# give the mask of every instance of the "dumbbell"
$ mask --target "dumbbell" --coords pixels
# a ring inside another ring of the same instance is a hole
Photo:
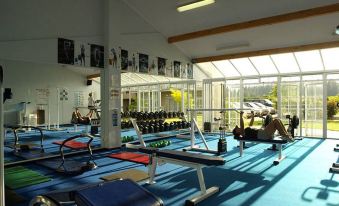
[[[149,125],[148,128],[148,133],[154,133],[154,127],[151,125]]]
[[[164,112],[165,111],[160,111],[159,114],[159,119],[165,118],[165,116],[163,115],[165,115]]]
[[[155,111],[154,114],[154,119],[159,119],[160,117],[158,116],[160,116],[158,111]]]
[[[169,131],[174,130],[174,123],[172,121],[169,125]]]
[[[159,132],[163,132],[164,130],[164,125],[163,124],[159,124],[158,129],[159,127]]]
[[[169,131],[169,123],[165,122],[163,125],[164,127],[164,131]]]
[[[144,134],[148,134],[148,127],[146,126],[144,126],[142,130],[143,135]]]

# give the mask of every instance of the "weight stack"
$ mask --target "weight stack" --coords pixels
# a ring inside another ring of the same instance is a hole
[[[227,143],[225,139],[219,139],[218,144],[218,153],[219,155],[224,153],[227,152]]]

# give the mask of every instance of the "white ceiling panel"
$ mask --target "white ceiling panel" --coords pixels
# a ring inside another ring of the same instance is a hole
[[[237,58],[239,59],[234,59],[230,60],[234,67],[239,71],[242,76],[245,76],[258,75],[258,73],[257,71],[249,60],[248,58]]]
[[[259,72],[259,73],[264,75],[269,74],[277,74],[278,72],[275,65],[274,64],[271,59],[270,56],[256,56],[258,57],[253,57],[249,58],[253,64]]]
[[[216,61],[212,62],[224,75],[226,78],[229,77],[238,77],[242,76],[240,74],[230,62],[229,60],[223,60],[221,61]]]
[[[221,78],[225,76],[210,62],[206,62],[204,63],[198,63],[197,66],[201,69],[202,69],[204,73],[205,73],[211,78]]]
[[[298,64],[302,72],[313,71],[319,71],[324,70],[324,68],[319,50],[311,50],[313,51],[297,52],[295,53],[295,57],[296,57]]]
[[[322,49],[321,52],[325,68],[325,70],[339,70],[339,48],[331,48],[329,49]]]
[[[286,54],[281,54],[271,55],[272,58],[280,73],[295,73],[300,72],[300,70],[295,58],[293,54],[291,53],[284,53]]]

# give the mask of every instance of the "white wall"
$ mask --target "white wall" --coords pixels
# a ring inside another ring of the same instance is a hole
[[[103,44],[104,22],[104,0],[57,0],[53,1],[37,0],[2,0],[0,10],[0,63],[5,69],[5,86],[13,89],[14,97],[13,104],[24,100],[33,102],[28,108],[28,113],[32,113],[36,108],[34,97],[35,90],[41,88],[68,88],[72,91],[83,91],[87,94],[91,89],[85,85],[85,74],[76,73],[56,64],[57,56],[57,38],[60,37],[93,44]],[[121,0],[112,0],[114,4],[110,9],[113,17],[111,21],[112,45],[132,51],[148,54],[154,57],[161,57],[166,58],[170,61],[176,60],[185,63],[191,61],[173,45],[167,43],[167,39],[158,32],[139,15]],[[64,112],[60,115],[62,123],[68,123],[70,119],[70,114],[73,110],[73,96],[71,92],[69,101],[63,105]],[[51,110],[53,119],[56,115],[56,100],[51,102]],[[97,84],[94,89],[100,99]],[[200,73],[194,70],[195,75]],[[84,100],[87,102],[87,95]],[[50,121],[55,122],[56,118]]]
[[[119,46],[125,49],[139,52],[160,57],[182,61],[190,61],[186,56],[173,45],[167,43],[167,39],[158,32],[139,15],[133,10],[123,1],[115,0],[115,2],[111,9],[112,13],[113,19],[111,19],[112,24],[111,31],[114,40],[113,45]]]
[[[88,92],[94,92],[95,99],[100,98],[100,86],[97,82],[93,81],[91,86],[86,86],[86,75],[76,72],[75,72],[77,68],[70,69],[64,66],[15,61],[0,60],[0,63],[3,67],[5,76],[4,79],[4,87],[12,88],[13,98],[12,100],[6,102],[5,105],[13,104],[21,102],[31,102],[27,108],[27,114],[36,113],[37,105],[37,94],[36,89],[49,89],[50,93],[49,98],[49,104],[48,106],[44,106],[46,114],[46,122],[47,120],[48,107],[49,105],[51,120],[52,124],[57,122],[57,107],[58,103],[57,92],[57,88],[61,89],[65,88],[68,92],[68,101],[59,101],[60,114],[60,123],[70,123],[71,115],[74,110],[75,102],[74,92],[82,91],[84,99],[84,106],[87,107]],[[84,115],[89,111],[85,108],[80,111]],[[78,67],[80,73],[82,68]]]

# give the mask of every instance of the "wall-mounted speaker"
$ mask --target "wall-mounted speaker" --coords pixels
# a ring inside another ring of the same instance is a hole
[[[87,86],[93,85],[92,84],[92,80],[87,80]]]

